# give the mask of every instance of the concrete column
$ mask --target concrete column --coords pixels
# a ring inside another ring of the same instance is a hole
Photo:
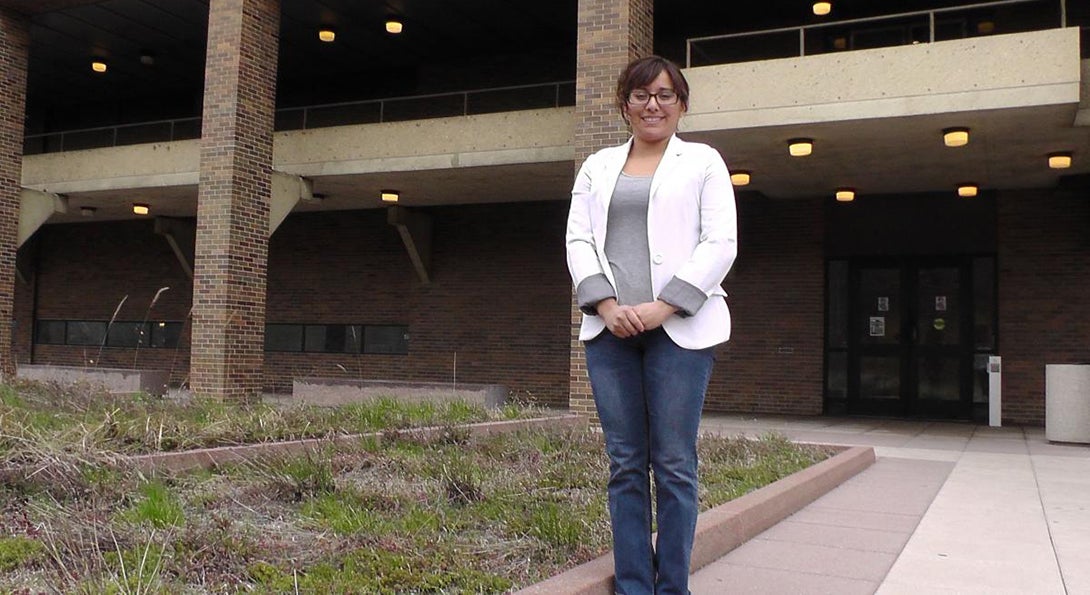
[[[194,271],[193,324],[190,380],[193,391],[199,394],[224,398],[257,398],[262,390],[267,257],[271,188],[274,109],[280,11],[279,0],[210,0]]]
[[[0,8],[0,379],[14,378],[15,366],[13,351],[13,330],[14,300],[18,238],[22,159],[26,105],[26,93],[29,29],[27,19],[9,8]]]
[[[629,133],[614,100],[617,80],[621,71],[631,60],[651,54],[653,50],[653,0],[578,0],[578,23],[575,126],[575,171],[587,156],[604,147],[619,144],[627,140]],[[594,417],[595,411],[589,381],[586,374],[585,354],[577,336],[581,315],[573,299],[570,368],[570,388],[569,407],[571,411]]]

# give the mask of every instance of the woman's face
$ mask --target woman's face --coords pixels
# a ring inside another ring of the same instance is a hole
[[[662,105],[657,97],[650,97],[646,103],[626,103],[624,113],[631,126],[634,137],[643,142],[654,143],[667,139],[676,132],[681,113],[686,111],[680,97],[673,105]],[[665,69],[648,85],[634,89],[633,91],[644,91],[650,94],[655,94],[665,91],[671,92],[675,91],[673,83]]]

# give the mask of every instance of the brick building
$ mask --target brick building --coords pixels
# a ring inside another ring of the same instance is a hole
[[[718,1],[568,0],[552,3],[507,2],[359,3],[346,0],[0,0],[0,321],[0,366],[8,377],[21,362],[159,368],[198,392],[233,398],[286,389],[300,376],[501,383],[518,395],[585,413],[591,406],[562,247],[567,199],[576,166],[592,151],[628,138],[611,98],[617,72],[628,60],[654,51],[685,65],[693,97],[680,134],[716,147],[739,174],[740,258],[725,284],[735,320],[733,341],[720,348],[706,406],[708,411],[802,414],[842,413],[982,420],[987,411],[987,357],[1003,357],[1004,420],[1032,424],[1044,421],[1044,365],[1090,361],[1090,133],[1089,6],[1082,0],[1020,0],[983,5],[952,0],[911,0],[892,7],[862,0],[834,0],[831,14],[817,15],[809,1],[781,0],[743,6]],[[811,140],[810,156],[790,156],[788,141]],[[969,143],[946,147],[944,133],[964,131]]]

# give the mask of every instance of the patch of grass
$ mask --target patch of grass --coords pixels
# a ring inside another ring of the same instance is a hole
[[[21,381],[15,384],[0,385],[0,460],[26,443],[67,445],[78,444],[80,448],[131,454],[158,451],[171,451],[259,442],[291,440],[427,426],[445,426],[542,414],[543,410],[509,407],[497,411],[459,401],[444,403],[408,403],[388,398],[333,407],[307,405],[275,406],[270,404],[226,401],[196,397],[186,398],[165,398],[143,395],[121,399],[93,387]]]
[[[12,536],[8,537],[0,537],[0,572],[9,572],[21,567],[39,564],[46,559],[46,547],[39,541],[25,536]]]
[[[181,526],[185,521],[185,517],[181,503],[177,496],[165,485],[158,481],[150,481],[140,487],[141,497],[134,505],[121,513],[122,518],[135,523],[146,522],[159,529]]]
[[[22,533],[43,543],[47,554],[14,573],[0,571],[0,592],[21,590],[29,573],[40,581],[31,591],[100,593],[169,592],[343,592],[398,593],[453,592],[500,593],[528,585],[606,552],[611,544],[606,498],[608,463],[600,434],[583,429],[539,429],[477,437],[456,426],[454,420],[476,421],[472,405],[403,405],[386,400],[334,410],[281,409],[270,412],[264,406],[209,402],[178,412],[152,396],[99,409],[67,402],[72,393],[58,395],[64,430],[29,428],[0,453],[0,463],[30,465],[36,472],[0,476],[1,523],[41,528],[41,534]],[[706,438],[700,441],[702,510],[823,459],[828,453],[771,435],[757,440]],[[168,444],[185,445],[355,432],[366,426],[379,434],[352,444],[326,445],[305,455],[262,458],[192,473],[154,475],[150,480],[120,464],[115,453],[126,440],[136,450]],[[17,416],[45,403],[37,392],[0,392],[0,407]],[[439,426],[445,430],[429,435],[404,430],[415,425]]]

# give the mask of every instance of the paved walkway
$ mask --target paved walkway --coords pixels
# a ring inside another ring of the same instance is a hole
[[[693,595],[748,594],[925,594],[1090,594],[1090,446],[1048,444],[1042,428],[998,428],[956,423],[810,417],[707,416],[701,425],[705,431],[731,435],[779,432],[798,442],[874,446],[878,459],[874,465],[789,518],[693,575],[690,587]]]

